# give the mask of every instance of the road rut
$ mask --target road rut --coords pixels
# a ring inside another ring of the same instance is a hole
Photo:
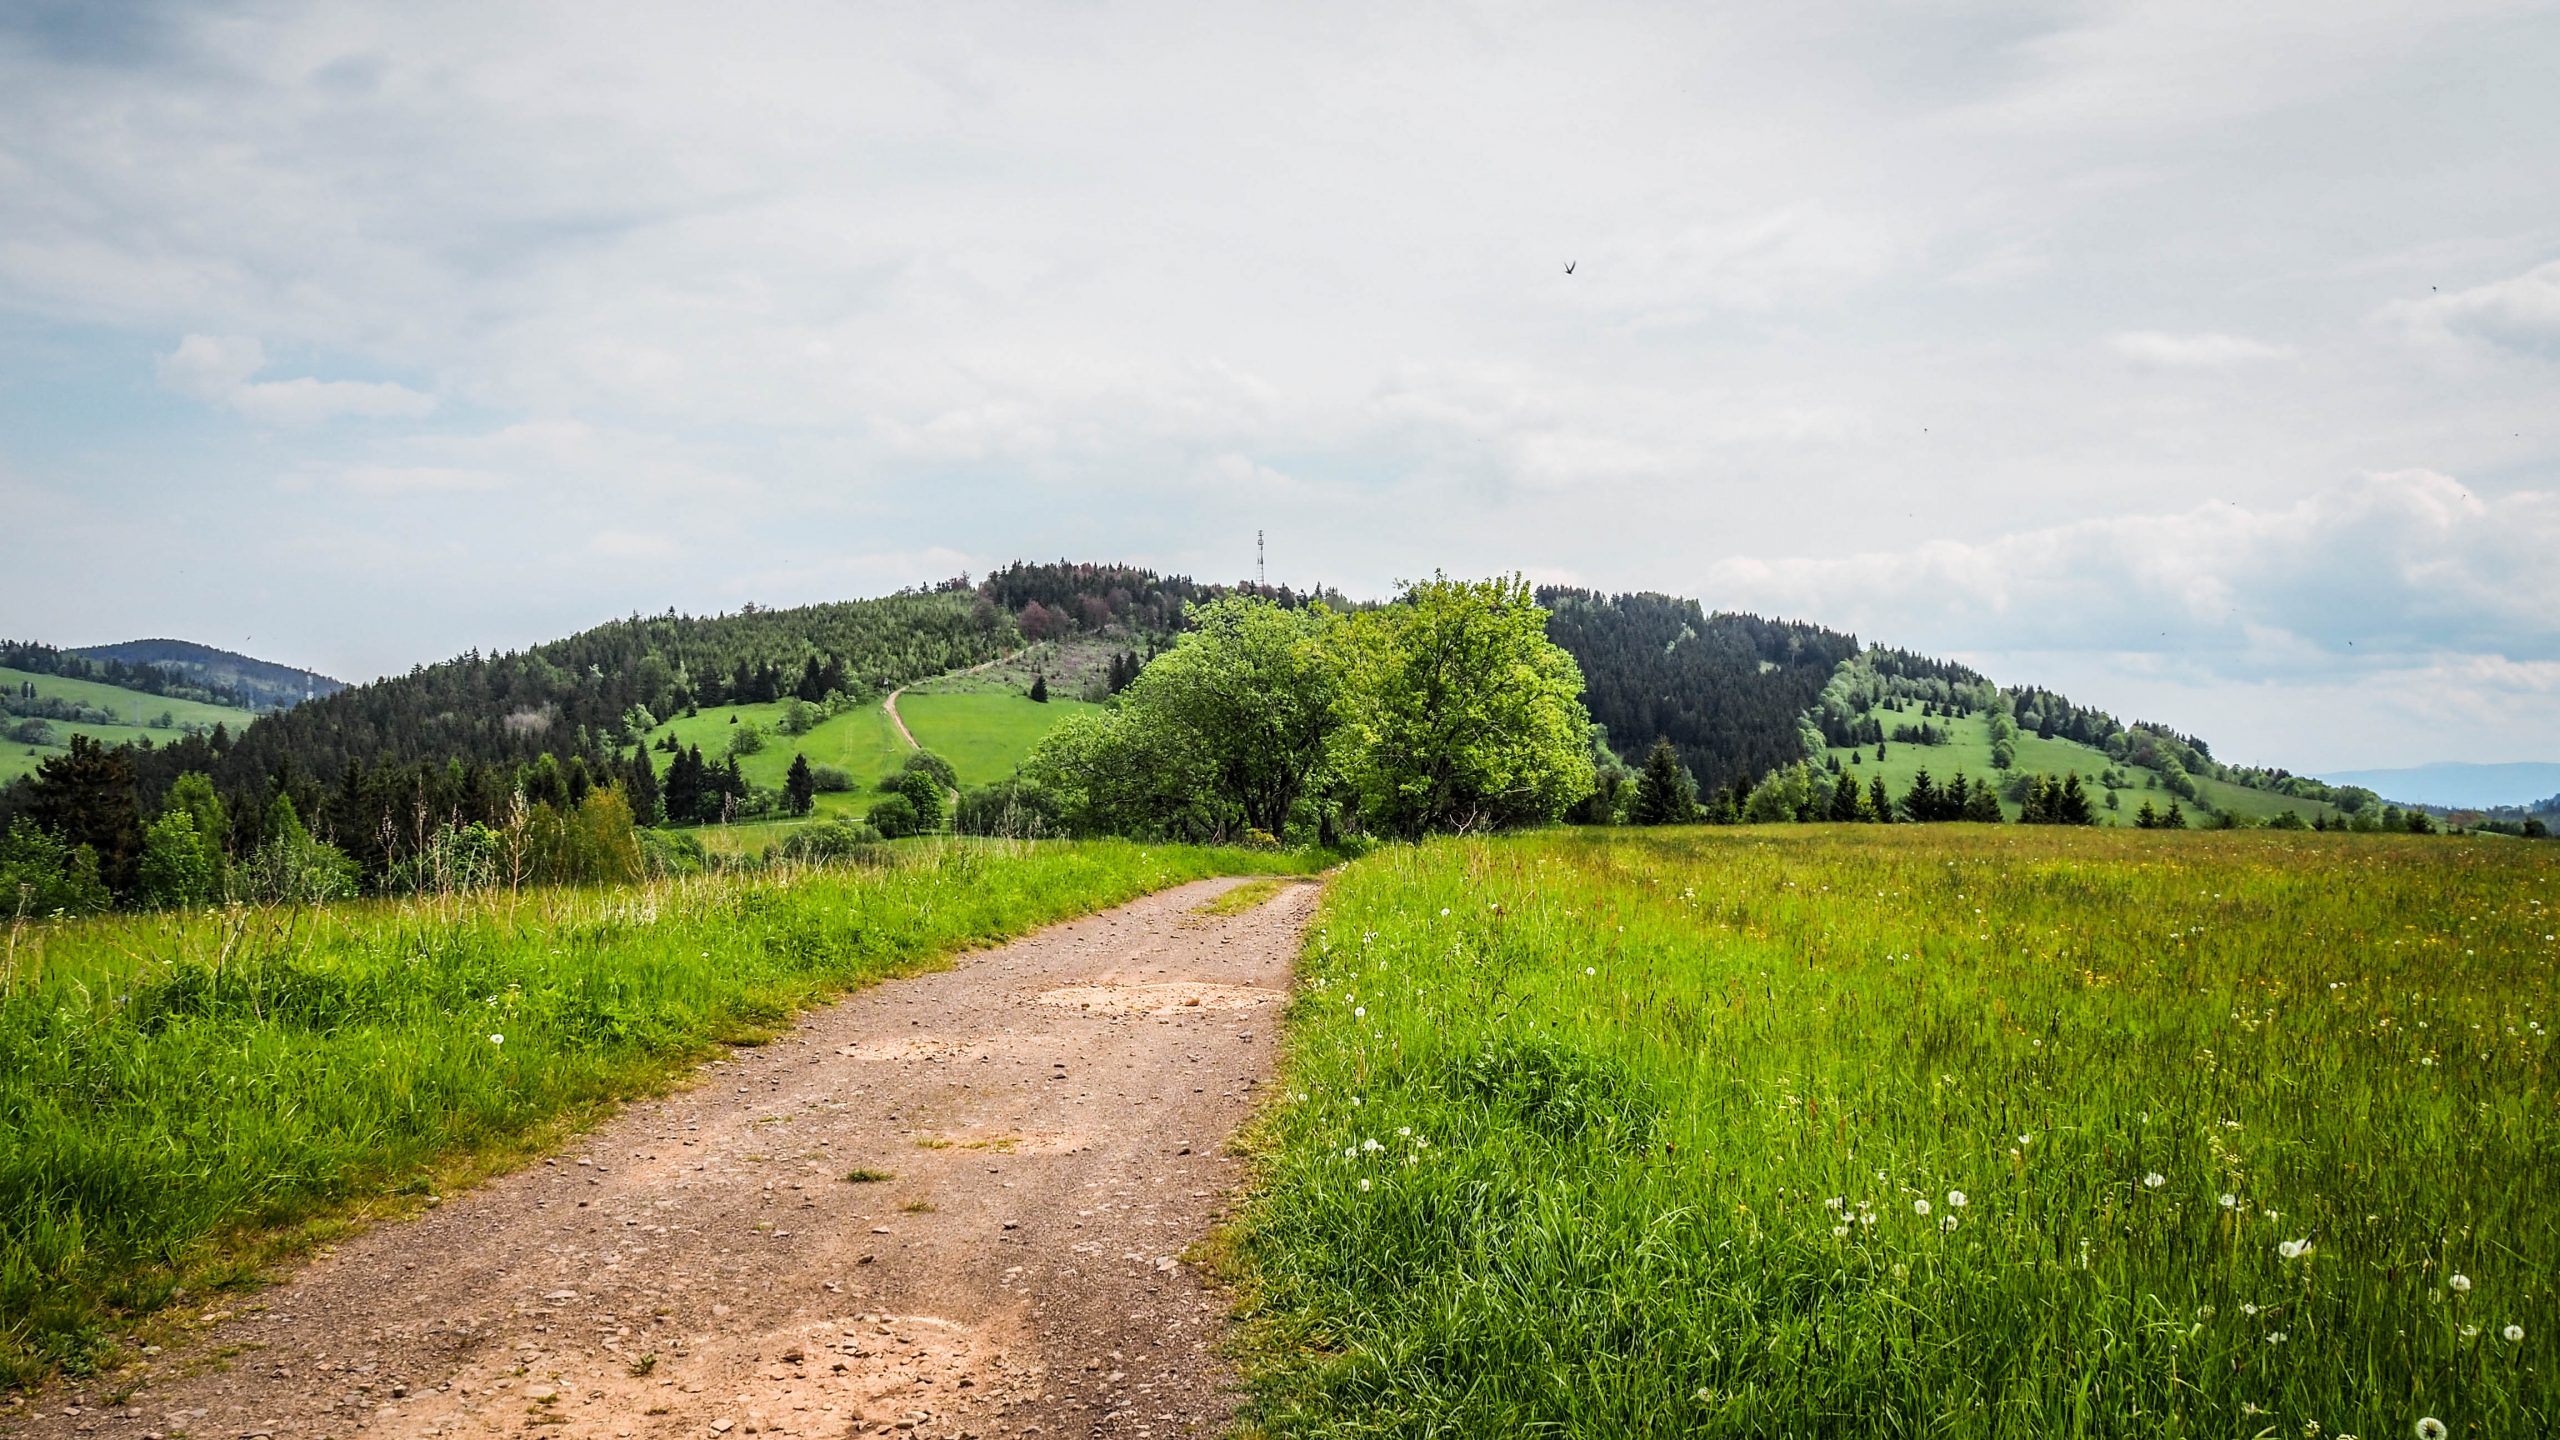
[[[64,1409],[77,1387],[57,1388],[16,1433],[125,1436],[414,1436],[709,1437],[745,1435],[1176,1436],[1222,1431],[1238,1396],[1214,1350],[1225,1303],[1181,1257],[1209,1229],[1241,1176],[1224,1143],[1262,1097],[1295,950],[1317,886],[1292,882],[1267,904],[1228,919],[1190,913],[1236,881],[1193,884],[960,959],[950,970],[877,985],[809,1016],[776,1042],[708,1063],[693,1088],[626,1109],[568,1150],[409,1220],[369,1230],[247,1301],[117,1407]]]

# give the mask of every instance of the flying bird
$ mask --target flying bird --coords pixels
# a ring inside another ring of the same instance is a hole
[[[1564,268],[1564,273],[1570,276],[1575,273],[1576,267],[1579,261],[1568,261]]]

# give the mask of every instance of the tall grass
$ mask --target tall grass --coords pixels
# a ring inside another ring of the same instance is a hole
[[[116,1319],[162,1306],[184,1286],[243,1279],[235,1263],[261,1239],[387,1191],[423,1192],[458,1159],[504,1151],[554,1120],[654,1086],[717,1041],[754,1038],[802,1006],[964,948],[1203,875],[1294,868],[1290,857],[1108,842],[1011,846],[958,842],[911,851],[884,867],[699,879],[632,888],[85,920],[16,932],[0,982],[0,1380],[23,1382],[56,1366],[89,1367]]]
[[[2560,1434],[2560,1093],[2560,850],[2518,843],[2394,837],[2094,833],[1941,826],[1558,834],[1380,852],[1336,880],[1308,944],[1289,1030],[1287,1101],[1261,1133],[1265,1184],[1234,1234],[1252,1286],[1257,1419],[1276,1435],[2409,1436],[2429,1417],[2462,1437]]]

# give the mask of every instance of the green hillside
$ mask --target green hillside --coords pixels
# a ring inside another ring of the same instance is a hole
[[[2163,811],[2174,799],[2200,822],[2199,808],[2235,813],[2243,819],[2264,820],[2291,809],[2307,822],[2340,814],[2328,804],[2274,794],[2203,777],[2190,777],[2204,806],[2159,789],[2160,776],[2148,769],[2114,761],[2095,747],[2062,738],[2044,739],[2030,732],[2021,734],[2016,744],[2015,774],[2080,774],[2104,822],[2129,824],[2146,797]],[[1960,771],[1974,780],[2007,778],[1990,765],[1989,718],[1977,715],[1930,718],[1927,723],[1950,736],[1947,743],[1932,746],[1888,741],[1884,761],[1876,760],[1873,746],[1831,747],[1825,752],[1864,784],[1880,775],[1898,799],[1923,767],[1941,784]],[[2107,809],[2101,778],[2111,770],[2130,785],[2118,792],[2118,809]],[[2014,821],[2021,806],[2003,797],[2004,814]]]
[[[32,744],[14,739],[0,745],[0,784],[31,773],[47,757],[64,753],[73,734],[86,735],[110,746],[146,740],[159,745],[193,727],[207,728],[220,723],[236,734],[255,717],[247,710],[137,692],[108,684],[0,667],[0,691],[7,695],[13,712],[0,720],[0,733],[10,732],[39,719],[51,733],[51,744]],[[55,701],[80,708],[83,719],[42,718],[13,713],[24,706],[23,687],[32,684],[37,702]]]
[[[1009,777],[1049,729],[1070,715],[1097,710],[1099,706],[1061,698],[1038,704],[1020,695],[993,693],[957,694],[908,692],[899,699],[899,711],[919,744],[950,761],[963,786],[986,785]]]

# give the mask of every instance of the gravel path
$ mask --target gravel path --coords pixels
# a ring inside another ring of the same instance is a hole
[[[1261,907],[1224,920],[1188,913],[1235,881],[1200,882],[961,959],[951,970],[878,985],[815,1014],[772,1044],[708,1063],[692,1089],[627,1109],[570,1150],[424,1213],[344,1242],[283,1285],[246,1299],[119,1406],[68,1406],[81,1387],[58,1385],[0,1429],[13,1434],[212,1437],[397,1436],[733,1437],[738,1435],[1173,1436],[1221,1432],[1237,1395],[1214,1350],[1226,1304],[1181,1257],[1212,1225],[1240,1175],[1223,1143],[1261,1098],[1295,949],[1318,887],[1294,882]]]

